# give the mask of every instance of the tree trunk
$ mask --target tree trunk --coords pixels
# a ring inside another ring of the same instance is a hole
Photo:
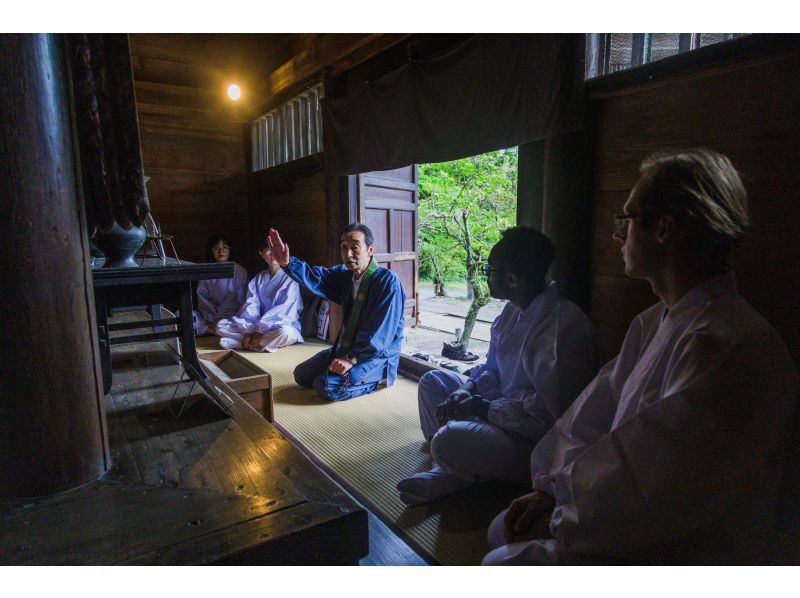
[[[440,269],[433,255],[431,255],[430,258],[433,267],[434,273],[434,297],[447,297],[446,292]]]
[[[467,276],[468,288],[471,292],[473,299],[464,321],[464,326],[461,337],[458,342],[464,352],[468,351],[471,335],[479,310],[489,302],[489,297],[488,293],[480,283],[478,268],[479,263],[476,259],[468,267]]]

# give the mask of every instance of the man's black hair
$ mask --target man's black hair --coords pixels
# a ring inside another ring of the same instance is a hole
[[[495,267],[516,273],[519,277],[530,282],[538,283],[544,279],[555,256],[556,251],[554,246],[548,237],[533,227],[520,225],[507,229],[501,233],[501,238],[495,246]]]
[[[206,248],[206,258],[208,262],[214,262],[215,260],[213,254],[213,247],[221,241],[230,248],[229,257],[229,261],[235,261],[234,246],[228,237],[221,233],[214,233],[208,237]]]
[[[365,239],[365,243],[367,247],[374,244],[374,236],[371,230],[366,225],[356,222],[349,224],[341,230],[339,235],[340,237],[346,233],[351,232],[359,232],[363,233]]]

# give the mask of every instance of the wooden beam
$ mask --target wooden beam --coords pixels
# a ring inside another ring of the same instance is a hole
[[[353,68],[363,63],[387,49],[403,41],[411,36],[412,34],[400,33],[394,34],[384,34],[372,41],[366,44],[348,56],[336,62],[332,68],[332,75],[336,76]]]
[[[409,34],[325,34],[315,39],[312,44],[299,52],[291,59],[273,71],[268,78],[269,93],[275,95],[318,73],[327,66],[338,65],[339,72],[362,62],[405,38]],[[352,62],[345,61],[345,59],[363,49]]]

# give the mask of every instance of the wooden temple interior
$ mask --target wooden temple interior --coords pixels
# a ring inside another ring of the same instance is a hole
[[[131,315],[124,311],[104,325],[96,313],[98,276],[90,266],[90,226],[71,89],[78,78],[70,60],[68,34],[0,34],[0,182],[2,186],[3,340],[0,351],[0,564],[359,564],[423,564],[427,560],[347,489],[319,469],[316,455],[237,398],[224,413],[201,401],[179,419],[159,416],[171,397],[154,395],[161,376],[177,374],[173,341],[114,346],[112,402],[104,389],[103,354]],[[410,61],[426,62],[470,41],[468,34],[132,34],[127,35],[143,172],[150,212],[182,261],[203,263],[207,236],[219,230],[230,236],[250,277],[261,269],[255,247],[268,226],[280,230],[296,255],[312,264],[332,266],[340,262],[337,232],[351,221],[362,220],[375,229],[381,263],[398,273],[406,292],[406,322],[412,326],[419,306],[416,205],[416,161],[358,172],[335,171],[324,148],[273,166],[256,168],[254,122],[319,84],[326,100],[351,97],[392,75]],[[519,141],[518,221],[548,233],[559,250],[552,274],[563,294],[583,308],[596,328],[603,359],[614,357],[632,318],[657,300],[646,282],[625,277],[613,231],[613,218],[627,198],[644,156],[664,148],[707,147],[728,155],[743,175],[754,225],[736,257],[737,280],[743,294],[779,332],[800,369],[800,35],[749,34],[633,68],[591,77],[592,46],[605,34],[587,35],[581,59],[581,125]],[[184,304],[178,293],[191,279],[158,283],[175,285],[174,308]],[[224,93],[230,82],[242,87],[241,101],[233,102]],[[532,74],[519,71],[507,80],[522,83]],[[336,334],[341,316],[334,312],[329,340]],[[155,295],[143,294],[140,305],[158,302]],[[184,463],[202,463],[189,475]],[[485,125],[464,120],[464,129]]]

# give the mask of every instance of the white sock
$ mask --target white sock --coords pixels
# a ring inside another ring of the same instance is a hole
[[[434,465],[431,471],[419,473],[400,481],[396,486],[400,493],[400,500],[407,505],[416,505],[428,503],[456,492],[471,485],[471,483],[444,471],[438,465]]]
[[[225,338],[224,337],[220,339],[220,344],[222,348],[227,349],[234,349],[238,347],[239,341],[233,339]]]

